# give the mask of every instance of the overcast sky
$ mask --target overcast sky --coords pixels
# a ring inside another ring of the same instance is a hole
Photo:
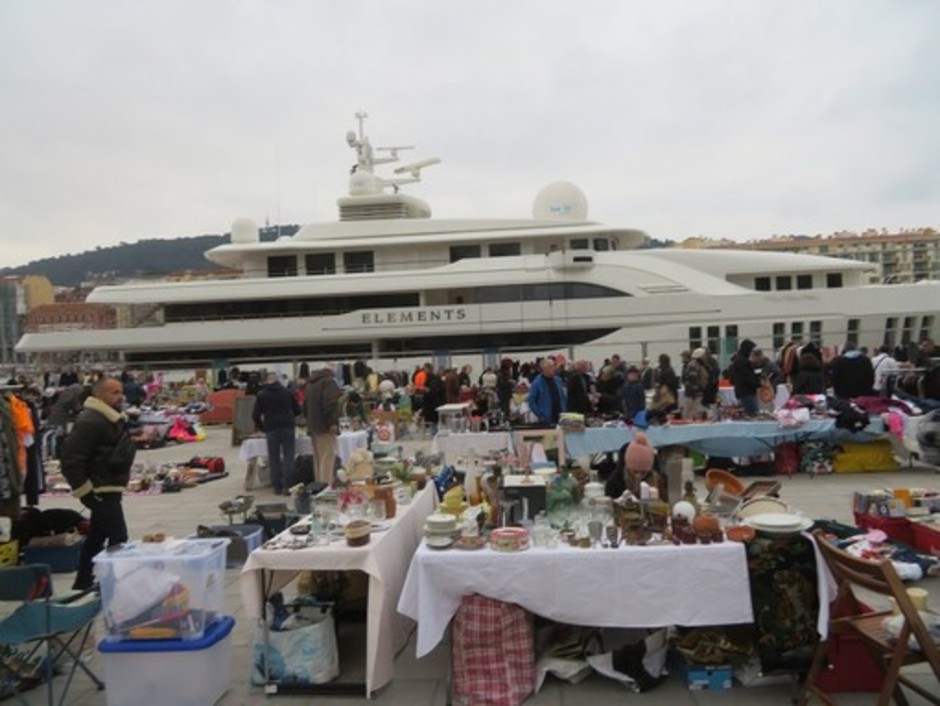
[[[236,217],[285,223],[333,220],[355,155],[344,140],[358,110],[368,111],[367,131],[374,145],[416,145],[406,159],[442,158],[410,192],[429,200],[436,217],[529,217],[537,191],[554,180],[572,181],[586,193],[591,219],[645,230],[653,237],[678,240],[697,235],[745,240],[785,234],[940,225],[940,3],[935,0],[585,0],[581,2],[549,0],[319,0],[113,0],[1,0],[0,5],[0,267],[134,240],[227,232]]]

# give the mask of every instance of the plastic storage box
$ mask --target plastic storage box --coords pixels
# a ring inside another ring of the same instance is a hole
[[[207,527],[214,537],[227,537],[231,540],[226,551],[226,568],[237,568],[242,566],[251,552],[261,546],[263,537],[263,527],[258,524],[232,524],[228,525],[215,525]],[[189,538],[198,538],[198,534]]]
[[[723,690],[732,688],[732,665],[701,665],[692,663],[680,656],[679,663],[679,670],[685,683],[690,690]]]
[[[911,522],[905,517],[884,517],[868,514],[855,513],[856,524],[859,528],[869,530],[879,529],[883,531],[892,539],[912,547],[914,546],[914,533]]]
[[[24,564],[47,564],[53,573],[67,573],[77,571],[80,553],[85,540],[81,538],[73,544],[60,546],[26,545],[22,551]]]
[[[213,620],[224,612],[225,582],[225,553],[229,540],[225,538],[177,540],[151,544],[135,542],[101,552],[94,559],[101,589],[102,609],[108,641],[127,639],[200,639]]]
[[[920,552],[927,554],[940,552],[940,523],[911,523],[912,527],[914,547]]]
[[[104,670],[108,706],[163,706],[170,704],[177,706],[210,706],[218,701],[229,687],[231,672],[231,632],[236,620],[225,615],[210,625],[201,639],[193,640],[128,641],[118,642],[102,641],[98,647]]]

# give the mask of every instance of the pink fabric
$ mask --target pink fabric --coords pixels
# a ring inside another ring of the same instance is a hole
[[[459,702],[476,706],[517,706],[533,692],[535,684],[535,655],[531,616],[522,607],[477,595],[464,596],[454,619],[453,634],[453,695]]]
[[[893,411],[888,413],[886,422],[889,430],[893,434],[902,441],[904,437],[905,415],[897,411]]]

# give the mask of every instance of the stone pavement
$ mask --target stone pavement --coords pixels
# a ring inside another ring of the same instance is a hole
[[[158,531],[174,537],[187,537],[200,524],[225,524],[217,505],[221,502],[243,492],[245,464],[238,459],[238,446],[231,446],[231,430],[228,426],[209,427],[204,442],[139,452],[138,461],[158,463],[185,461],[194,456],[223,456],[230,476],[173,494],[129,495],[124,502],[131,538]],[[733,689],[724,691],[690,691],[673,675],[661,687],[644,694],[633,694],[612,681],[595,675],[578,685],[569,685],[550,676],[539,693],[525,702],[534,706],[552,706],[589,703],[593,706],[620,705],[625,702],[676,706],[710,704],[790,704],[792,693],[789,684],[745,688],[736,683]],[[808,516],[852,523],[851,503],[853,491],[879,486],[940,487],[940,476],[931,469],[915,467],[891,474],[837,474],[813,477],[802,474],[783,479],[782,498]],[[226,607],[237,620],[232,637],[233,652],[231,685],[227,693],[219,703],[228,706],[268,703],[315,703],[324,705],[367,703],[363,697],[266,696],[261,688],[250,686],[249,679],[253,627],[241,604],[238,569],[227,570]],[[396,658],[396,676],[392,683],[372,696],[374,702],[388,706],[420,706],[446,704],[449,644],[443,644],[421,660],[415,658],[413,640]],[[95,706],[106,703],[106,692],[97,692],[89,680],[81,674],[72,686],[68,703]],[[342,679],[362,674],[361,646],[341,646]],[[940,577],[924,579],[917,584],[929,590],[931,608],[940,611]],[[77,501],[69,497],[43,497],[41,507],[65,507],[81,509]],[[869,704],[874,701],[870,694],[839,695],[839,704]],[[68,593],[73,574],[59,574],[55,580],[57,594]],[[252,491],[256,503],[278,501],[269,489]],[[44,704],[45,690],[35,689],[27,694],[29,704]],[[406,442],[406,454],[428,445],[417,442]],[[699,477],[696,481],[700,496],[704,494],[703,480]],[[690,600],[694,600],[694,592],[690,586]],[[923,703],[912,697],[911,704]],[[96,657],[92,663],[102,666]]]

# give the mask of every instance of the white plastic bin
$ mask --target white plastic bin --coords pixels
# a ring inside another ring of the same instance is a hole
[[[108,706],[211,706],[219,700],[229,687],[231,675],[231,632],[236,621],[231,616],[223,616],[209,625],[201,639],[194,640],[102,641],[98,647],[104,670],[106,688],[105,692]]]

